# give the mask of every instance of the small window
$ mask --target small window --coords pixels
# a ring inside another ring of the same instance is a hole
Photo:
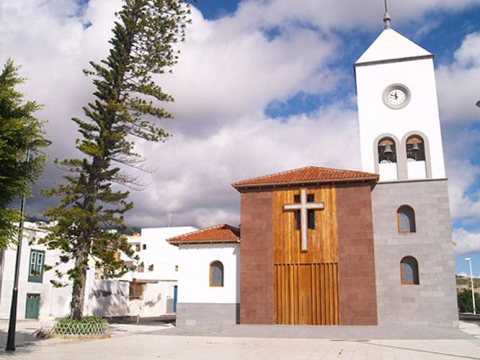
[[[397,211],[398,233],[416,233],[415,216],[414,209],[409,206],[405,205],[400,207]]]
[[[143,273],[145,270],[145,266],[143,262],[142,263],[138,265],[137,272],[139,273]]]
[[[223,281],[224,275],[224,268],[222,263],[218,261],[214,261],[210,266],[210,286],[215,287],[223,287],[224,283]]]
[[[36,282],[41,283],[43,282],[44,262],[45,255],[44,251],[31,250],[30,257],[30,261],[28,281],[31,282]]]
[[[300,195],[294,195],[294,203],[299,203],[301,202],[301,198]]]
[[[142,245],[142,250],[146,250],[147,249],[147,245],[145,244]]]
[[[140,252],[140,244],[135,244],[135,252]]]
[[[307,202],[309,203],[313,203],[314,201],[314,194],[308,194],[307,197]]]
[[[300,230],[301,228],[301,214],[300,210],[295,210],[294,215],[295,213],[295,220],[296,226],[296,230]]]
[[[175,265],[175,271],[178,272],[179,268],[179,266],[177,265]]]
[[[315,211],[313,209],[309,209],[307,213],[308,217],[308,229],[315,229]]]
[[[143,299],[143,295],[146,289],[146,283],[143,283],[134,281],[129,283],[129,300]]]
[[[419,285],[419,281],[418,262],[414,257],[408,256],[401,259],[401,280],[403,285]]]

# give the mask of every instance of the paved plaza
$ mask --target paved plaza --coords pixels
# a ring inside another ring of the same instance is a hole
[[[461,322],[461,329],[431,328],[368,327],[256,326],[242,326],[181,330],[168,324],[146,325],[112,325],[112,337],[104,340],[79,341],[54,339],[38,340],[33,334],[39,326],[39,322],[20,322],[18,326],[17,351],[13,354],[0,349],[0,357],[7,359],[29,359],[44,360],[66,359],[70,360],[121,359],[246,359],[409,359],[480,359],[480,327],[475,322]],[[0,321],[0,339],[4,345],[8,323]]]

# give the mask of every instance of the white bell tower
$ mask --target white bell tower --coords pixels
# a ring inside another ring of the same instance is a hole
[[[396,324],[458,326],[455,277],[447,180],[445,173],[433,59],[433,55],[390,28],[390,16],[385,5],[385,29],[354,65],[357,87],[361,154],[363,171],[381,174],[379,181],[372,190],[372,203],[378,319],[378,324]]]
[[[381,182],[387,181],[427,179],[445,179],[444,163],[433,60],[433,55],[390,28],[390,15],[385,12],[385,29],[354,65],[357,90],[362,166],[362,171],[379,173]]]

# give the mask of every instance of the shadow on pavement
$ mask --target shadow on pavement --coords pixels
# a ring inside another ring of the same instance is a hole
[[[459,320],[464,321],[471,323],[475,323],[480,326],[480,314],[475,315],[473,314],[459,314]]]
[[[127,316],[105,317],[109,324],[123,324],[136,325],[134,324],[140,325],[155,326],[169,324],[175,324],[176,319],[175,315],[165,315],[157,317],[147,317]]]
[[[5,349],[7,340],[7,331],[0,329],[0,357],[6,356],[10,356],[12,357],[21,352],[21,353],[30,352],[30,347],[43,339],[37,338],[35,334],[38,328],[35,323],[30,329],[30,327],[16,332],[15,343],[16,351],[11,352],[7,352]]]

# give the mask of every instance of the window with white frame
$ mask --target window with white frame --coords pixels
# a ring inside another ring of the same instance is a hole
[[[45,253],[46,252],[32,249],[30,254],[29,271],[28,282],[37,282],[39,283],[43,282],[44,262],[45,257]]]

